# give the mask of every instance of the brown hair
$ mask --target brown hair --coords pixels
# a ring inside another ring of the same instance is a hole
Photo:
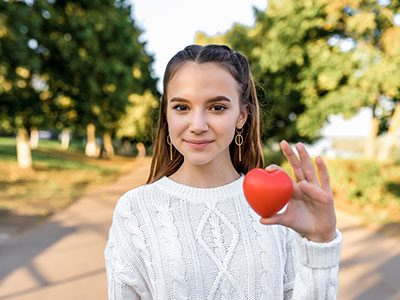
[[[238,146],[232,141],[229,147],[232,162],[237,172],[246,174],[250,170],[257,167],[263,168],[264,161],[260,136],[259,105],[254,84],[247,59],[241,53],[231,50],[227,45],[210,45],[204,46],[194,45],[190,45],[172,57],[167,65],[163,80],[163,94],[161,100],[161,107],[158,122],[158,127],[154,144],[153,155],[150,172],[147,183],[154,182],[162,177],[171,175],[177,171],[182,164],[184,159],[182,154],[173,147],[173,160],[170,160],[170,149],[167,143],[168,127],[166,114],[167,104],[167,99],[166,99],[168,84],[178,70],[187,62],[195,62],[199,64],[208,63],[215,63],[225,68],[231,74],[238,84],[240,93],[240,107],[247,106],[248,112],[248,116],[242,131],[243,140],[242,149],[242,159],[239,163],[238,152]]]

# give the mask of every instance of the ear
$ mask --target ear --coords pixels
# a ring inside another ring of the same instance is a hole
[[[247,105],[244,105],[241,109],[240,115],[236,125],[237,128],[242,128],[246,122],[247,120],[248,114],[248,110]]]

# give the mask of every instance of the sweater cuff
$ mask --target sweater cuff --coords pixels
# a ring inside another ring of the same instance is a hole
[[[342,240],[342,236],[340,231],[336,228],[336,238],[330,242],[324,243],[320,243],[311,241],[297,234],[296,239],[297,244],[300,263],[310,268],[319,269],[330,268],[337,267],[339,264],[341,248]]]

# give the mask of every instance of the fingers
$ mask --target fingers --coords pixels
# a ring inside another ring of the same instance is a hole
[[[319,183],[317,177],[315,168],[313,163],[306,149],[302,143],[297,143],[295,146],[299,155],[300,159],[297,157],[295,153],[287,142],[284,140],[280,143],[283,153],[288,160],[291,165],[294,172],[296,178],[298,182],[303,180],[307,180],[309,182],[319,186]]]
[[[300,159],[303,166],[303,171],[307,180],[308,181],[314,184],[319,185],[317,177],[315,168],[311,158],[306,150],[305,146],[301,143],[297,143],[295,146],[299,154]]]
[[[299,160],[294,152],[291,148],[289,144],[284,140],[280,142],[280,144],[281,148],[284,155],[287,159],[292,167],[295,176],[298,182],[299,181],[306,180],[306,177],[301,164]]]
[[[318,156],[316,159],[316,163],[318,168],[318,173],[322,189],[326,192],[332,193],[331,192],[330,181],[329,174],[328,170],[322,158],[323,157]]]

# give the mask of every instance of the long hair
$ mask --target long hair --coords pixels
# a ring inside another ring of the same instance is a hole
[[[190,45],[173,56],[167,65],[163,80],[163,94],[161,100],[161,107],[159,116],[149,177],[148,176],[147,183],[151,183],[159,179],[164,176],[168,176],[176,172],[182,164],[184,160],[183,155],[173,147],[172,154],[174,160],[170,160],[170,147],[167,142],[168,128],[166,113],[167,107],[167,99],[166,99],[168,84],[178,70],[187,62],[194,62],[199,64],[208,63],[214,63],[223,67],[231,74],[238,84],[240,93],[240,108],[247,106],[248,112],[248,116],[242,131],[243,140],[242,149],[242,158],[240,162],[238,156],[240,151],[233,140],[229,146],[230,157],[237,172],[246,174],[250,170],[257,167],[263,168],[264,163],[262,147],[260,136],[259,104],[256,93],[255,85],[252,77],[247,59],[240,53],[231,49],[225,45],[210,45],[204,46],[194,45]]]

